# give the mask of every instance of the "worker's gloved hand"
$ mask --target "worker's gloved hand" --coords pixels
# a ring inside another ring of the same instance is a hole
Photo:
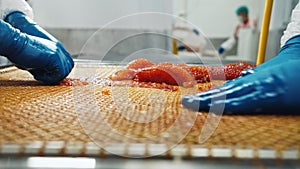
[[[22,32],[27,34],[30,35],[42,38],[48,40],[49,40],[55,43],[57,48],[64,53],[66,59],[70,61],[72,64],[72,68],[73,66],[73,61],[70,55],[64,47],[61,42],[60,42],[54,37],[37,24],[30,18],[28,17],[23,13],[18,11],[13,11],[15,12],[12,12],[5,17],[5,21],[12,25],[14,27],[18,29]],[[35,72],[30,71],[33,73]]]
[[[275,58],[259,66],[253,70],[244,71],[244,76],[227,82],[222,86],[200,93],[183,97],[182,104],[188,108],[198,111],[209,111],[211,107],[225,105],[224,114],[260,114],[264,113],[287,114],[285,113],[294,114],[299,114],[300,104],[300,98],[299,100],[300,90],[299,86],[300,80],[300,37],[299,35],[290,39]]]
[[[32,19],[33,19],[33,13],[32,9],[25,0],[0,0],[0,19],[4,20],[5,17],[12,12],[17,11],[19,11],[25,14]]]
[[[14,28],[9,24],[1,20],[0,21],[0,55],[6,56],[10,61],[14,63],[19,67],[27,70],[33,75],[36,80],[42,81],[48,84],[55,84],[59,82],[65,78],[69,74],[72,69],[74,65],[73,61],[69,53],[62,49],[58,43],[45,39],[29,35],[21,32],[17,29]]]
[[[225,49],[223,47],[219,47],[218,52],[219,54],[223,54],[225,51]]]

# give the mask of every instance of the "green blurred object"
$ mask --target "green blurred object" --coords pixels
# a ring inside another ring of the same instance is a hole
[[[248,14],[249,12],[248,7],[246,6],[240,6],[240,7],[236,9],[236,13],[237,15],[241,13],[245,13]]]

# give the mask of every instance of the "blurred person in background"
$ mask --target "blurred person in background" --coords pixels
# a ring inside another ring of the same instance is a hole
[[[225,53],[225,52],[231,50],[236,44],[236,43],[238,40],[239,31],[242,29],[256,29],[257,25],[257,21],[256,19],[250,20],[249,17],[249,10],[247,6],[241,6],[236,9],[236,14],[239,22],[235,27],[233,35],[220,45],[218,52],[221,55]]]

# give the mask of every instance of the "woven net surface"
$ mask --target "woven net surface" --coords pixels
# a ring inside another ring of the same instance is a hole
[[[24,71],[12,67],[1,70],[0,78],[0,146],[8,143],[22,145],[37,141],[46,142],[58,141],[68,143],[73,142],[87,143],[95,141],[114,143],[125,143],[129,146],[133,138],[135,143],[139,143],[141,139],[165,134],[158,138],[151,140],[151,144],[162,144],[169,145],[175,143],[191,146],[198,145],[208,148],[214,147],[262,149],[272,149],[279,153],[284,150],[299,150],[300,144],[300,116],[286,116],[266,115],[244,116],[231,115],[227,116],[223,115],[216,129],[205,142],[200,143],[199,138],[202,129],[207,119],[208,114],[204,112],[196,113],[183,108],[179,101],[184,91],[173,92],[147,88],[101,86],[92,84],[81,86],[46,86],[34,80],[30,74]],[[106,77],[118,68],[111,66],[94,66],[78,65],[71,75],[72,78]],[[111,134],[113,130],[106,130],[107,126],[126,138]],[[201,84],[203,90],[211,84]],[[128,107],[128,100],[133,105]],[[117,100],[124,97],[125,100]],[[167,130],[172,126],[173,130]],[[178,139],[179,135],[184,137]]]

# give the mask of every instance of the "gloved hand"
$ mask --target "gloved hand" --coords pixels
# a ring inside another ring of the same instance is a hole
[[[14,28],[9,24],[1,20],[0,21],[0,55],[6,56],[10,61],[14,63],[19,67],[27,70],[33,75],[36,80],[42,81],[48,84],[55,84],[62,80],[69,74],[72,69],[74,65],[73,61],[68,52],[64,50],[55,42],[45,39],[29,35],[21,32],[17,29]]]
[[[200,93],[183,97],[182,104],[188,108],[198,111],[209,111],[211,107],[218,107],[224,106],[224,114],[267,114],[271,113],[280,114],[299,114],[300,104],[300,98],[299,100],[300,90],[299,86],[300,80],[300,73],[299,75],[300,67],[300,35],[297,35],[289,40],[281,49],[278,56],[252,70],[245,71],[243,76],[234,80],[228,81],[222,86]]]
[[[63,52],[65,56],[61,56],[70,61],[73,67],[74,64],[72,59],[70,55],[64,47],[61,42],[60,42],[54,37],[38,25],[32,20],[24,14],[22,12],[16,11],[11,13],[6,16],[5,21],[12,25],[14,27],[20,30],[24,33],[38,37],[49,40],[55,43],[57,48]],[[62,67],[61,67],[62,69],[64,68]],[[38,73],[40,72],[35,72]]]
[[[0,19],[4,20],[5,17],[10,13],[15,11],[19,11],[25,14],[30,18],[33,19],[33,13],[32,9],[25,0],[0,0]]]
[[[218,52],[219,54],[223,54],[225,51],[225,49],[223,47],[219,47]]]

